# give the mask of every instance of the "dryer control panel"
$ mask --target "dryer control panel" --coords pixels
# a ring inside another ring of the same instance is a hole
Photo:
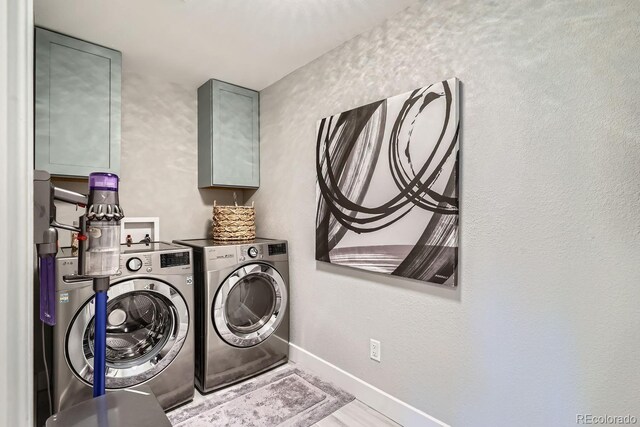
[[[264,242],[241,245],[238,248],[238,261],[242,262],[255,260],[258,261],[280,261],[287,260],[287,243],[282,241],[276,241],[273,243],[268,243]]]
[[[286,241],[278,240],[258,239],[253,241],[235,243],[233,242],[213,244],[210,246],[204,246],[203,250],[205,271],[214,271],[221,270],[228,267],[251,262],[265,262],[288,261],[288,245]],[[187,243],[190,241],[183,241]]]
[[[265,253],[264,246],[266,245],[260,244],[249,244],[247,245],[243,245],[239,247],[238,256],[238,260],[241,262],[253,260],[261,260],[265,257]]]
[[[269,244],[268,247],[268,252],[269,256],[279,255],[283,255],[287,254],[287,247],[286,243],[279,243],[275,244]]]
[[[214,247],[207,247],[205,250],[205,261],[207,270],[219,270],[238,263],[238,259],[236,251],[236,247],[230,246],[216,246]]]

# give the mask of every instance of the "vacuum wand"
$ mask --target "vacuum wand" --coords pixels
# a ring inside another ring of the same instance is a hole
[[[107,293],[109,286],[109,277],[99,277],[93,279],[93,284],[95,295],[95,306],[94,339],[94,370],[93,397],[101,396],[105,393],[106,385],[106,339],[107,317]]]

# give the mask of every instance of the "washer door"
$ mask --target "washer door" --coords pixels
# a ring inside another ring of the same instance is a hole
[[[265,340],[275,331],[282,321],[287,305],[287,293],[283,278],[271,265],[259,263],[252,263],[241,267],[234,271],[221,285],[214,299],[212,310],[213,323],[221,338],[229,344],[239,347],[250,347],[258,344]]]
[[[134,279],[112,285],[108,292],[106,347],[106,388],[124,388],[145,382],[165,369],[178,354],[184,343],[189,328],[189,315],[185,300],[175,288],[162,281],[150,279]],[[87,384],[93,384],[94,334],[94,318],[95,308],[93,297],[79,310],[68,332],[65,349],[68,361],[74,373]]]

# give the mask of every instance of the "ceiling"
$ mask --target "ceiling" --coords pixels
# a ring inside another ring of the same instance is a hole
[[[263,89],[286,75],[353,37],[373,27],[418,0],[35,0],[35,24],[123,52],[123,69],[163,78],[176,83],[198,86],[211,77],[257,90]]]

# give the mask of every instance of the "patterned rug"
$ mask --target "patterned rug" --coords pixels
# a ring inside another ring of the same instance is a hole
[[[291,364],[272,372],[265,374],[236,385],[205,396],[197,396],[193,402],[168,413],[168,417],[174,426],[189,427],[211,426],[248,427],[268,427],[275,426],[308,427],[319,421],[355,399],[352,395]]]

